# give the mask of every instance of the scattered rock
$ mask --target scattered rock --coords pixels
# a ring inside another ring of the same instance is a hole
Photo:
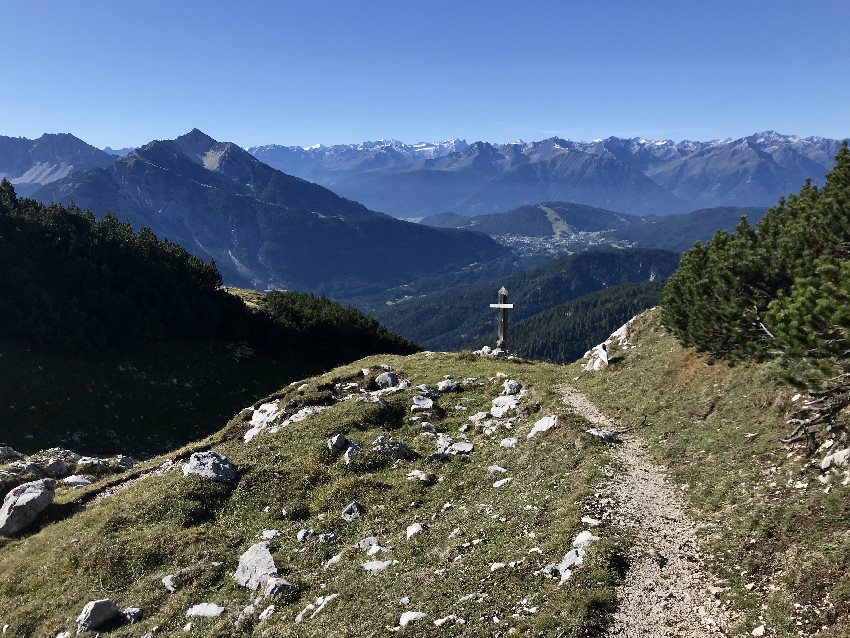
[[[502,473],[506,473],[507,469],[502,467],[498,465],[491,465],[486,468],[486,469],[488,473],[493,474]]]
[[[434,484],[437,480],[437,476],[432,473],[427,473],[423,471],[418,469],[414,469],[407,474],[407,480],[417,480],[423,482],[427,484]]]
[[[366,510],[362,505],[355,501],[353,501],[342,510],[341,518],[347,522],[351,522],[359,518]]]
[[[375,383],[379,388],[384,389],[392,387],[398,385],[399,381],[398,377],[395,373],[391,371],[387,371],[382,373],[375,378]]]
[[[77,622],[78,632],[87,631],[91,631],[101,627],[120,616],[120,612],[113,602],[109,599],[100,599],[87,603],[77,618]]]
[[[186,617],[201,617],[212,618],[219,617],[225,610],[225,608],[214,603],[200,603],[192,606],[186,612]]]
[[[279,407],[279,401],[275,401],[270,403],[266,403],[261,405],[253,411],[250,423],[252,427],[247,431],[243,438],[245,442],[252,440],[258,434],[267,427],[274,420],[281,414]]]
[[[175,575],[171,574],[162,578],[161,582],[162,584],[168,592],[172,593],[176,592],[180,588],[180,584],[177,580]]]
[[[440,392],[448,392],[458,390],[460,386],[456,382],[451,379],[445,379],[447,380],[440,381],[437,385],[437,390]]]
[[[266,580],[264,587],[264,596],[274,598],[280,597],[288,594],[294,591],[295,587],[290,582],[283,578],[271,577]]]
[[[270,605],[260,613],[258,617],[259,621],[265,621],[274,613],[275,609],[275,605]]]
[[[521,385],[516,381],[512,379],[509,379],[504,382],[503,386],[503,390],[502,394],[507,396],[518,395],[521,389]]]
[[[336,534],[332,533],[323,533],[318,535],[318,541],[321,543],[329,543],[333,542],[337,540]]]
[[[315,618],[326,606],[326,605],[339,596],[335,593],[324,596],[317,597],[314,603],[310,603],[296,616],[295,621],[297,623],[301,623],[309,613],[309,619]]]
[[[144,615],[143,609],[136,607],[128,607],[123,610],[122,614],[125,620],[130,623],[133,624],[142,620]]]
[[[345,463],[350,464],[355,454],[361,449],[359,444],[353,443],[350,442],[348,446],[345,451],[344,455]]]
[[[182,468],[184,475],[196,475],[206,479],[221,482],[232,482],[236,480],[236,471],[234,467],[227,458],[220,454],[210,451],[205,452],[197,452],[192,454],[189,460]]]
[[[406,528],[406,537],[408,540],[415,535],[420,533],[426,530],[428,528],[422,524],[417,522],[410,525]]]
[[[498,488],[508,484],[509,483],[513,480],[510,476],[506,478],[498,480],[493,483],[493,487]]]
[[[327,446],[331,454],[335,456],[344,452],[349,448],[349,442],[345,436],[341,433],[335,435],[327,440]]]
[[[404,627],[411,623],[422,619],[427,617],[426,613],[415,611],[409,611],[401,614],[399,622],[399,627]]]
[[[0,446],[0,462],[3,462],[13,460],[18,460],[23,458],[23,455],[15,450],[8,446]]]
[[[87,475],[72,475],[62,479],[62,483],[67,486],[73,488],[82,488],[94,482],[94,477]]]
[[[263,540],[271,540],[280,534],[280,531],[275,529],[268,529],[262,531],[259,536]]]
[[[370,575],[373,576],[377,575],[391,566],[398,561],[386,560],[383,561],[379,560],[374,560],[372,561],[368,561],[362,564],[363,569]]]
[[[300,529],[297,534],[297,540],[301,543],[305,543],[309,541],[315,537],[315,531],[312,529]]]
[[[513,395],[511,396],[499,396],[492,400],[490,413],[493,417],[500,418],[504,416],[512,410],[516,409],[519,403],[518,395]]]
[[[38,516],[42,512],[52,503],[55,493],[55,480],[48,478],[26,483],[12,489],[6,496],[0,511],[0,535],[10,536],[18,533],[32,524]]]
[[[532,438],[538,434],[549,430],[557,424],[557,417],[554,415],[549,415],[538,420],[533,426],[527,437],[528,439]]]
[[[411,408],[411,412],[422,412],[427,411],[432,409],[434,404],[432,399],[425,396],[417,395],[413,397],[413,405]]]
[[[614,434],[610,431],[598,428],[591,428],[585,431],[592,436],[602,439],[605,443],[612,444],[615,442]]]
[[[386,435],[380,435],[373,443],[372,451],[377,454],[385,455],[397,459],[408,459],[413,458],[417,455],[405,444],[397,441],[391,441]]]
[[[501,440],[500,447],[505,448],[515,448],[518,442],[517,438],[509,437]]]
[[[471,453],[474,449],[474,444],[467,442],[454,442],[446,449],[446,453],[450,455],[467,455]]]
[[[850,460],[850,448],[840,450],[830,454],[823,458],[820,465],[821,469],[825,471],[833,467],[842,467],[848,464]]]
[[[123,455],[118,454],[114,459],[116,467],[123,471],[128,470],[132,468],[136,465],[136,461],[130,457]]]
[[[237,583],[251,590],[255,590],[269,578],[276,575],[278,570],[275,565],[273,557],[269,551],[267,542],[261,542],[253,545],[240,557],[239,564],[234,576]]]
[[[751,635],[758,637],[764,636],[766,630],[765,625],[762,624],[751,631]]]

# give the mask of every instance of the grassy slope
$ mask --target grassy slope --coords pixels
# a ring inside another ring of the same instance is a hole
[[[646,422],[637,432],[647,440],[656,458],[668,467],[672,480],[683,486],[697,519],[703,523],[714,569],[729,582],[735,602],[749,613],[753,627],[763,621],[774,636],[810,635],[827,626],[818,636],[850,636],[850,501],[847,488],[835,483],[828,495],[817,478],[818,470],[803,457],[800,449],[783,447],[777,440],[786,433],[785,418],[795,391],[780,381],[781,372],[775,364],[730,366],[712,362],[690,350],[683,349],[659,325],[656,312],[649,312],[637,320],[637,336],[630,338],[639,348],[612,351],[614,364],[599,374],[584,373],[575,365],[576,384],[604,411],[619,418],[624,425]],[[744,586],[755,582],[752,592]],[[793,487],[799,481],[808,487]]]
[[[241,473],[233,490],[173,471],[139,481],[69,517],[20,540],[0,540],[0,625],[9,624],[8,636],[50,636],[73,627],[73,619],[88,600],[108,596],[121,606],[142,606],[147,616],[139,625],[114,629],[106,635],[137,637],[156,625],[167,635],[182,635],[186,608],[197,602],[223,603],[228,611],[218,620],[198,620],[194,634],[209,636],[363,636],[384,634],[406,609],[427,612],[429,619],[408,628],[404,635],[434,635],[433,619],[455,613],[468,624],[442,630],[450,635],[491,636],[516,628],[522,635],[577,636],[603,623],[612,605],[623,538],[612,528],[602,528],[600,540],[566,586],[534,572],[548,563],[559,561],[582,526],[583,504],[602,477],[604,446],[582,434],[583,423],[564,414],[556,389],[565,369],[555,366],[474,359],[467,355],[419,355],[407,357],[373,357],[310,380],[306,390],[291,386],[276,395],[293,408],[328,397],[328,382],[358,377],[361,366],[387,363],[415,383],[437,383],[444,375],[481,377],[481,383],[460,393],[443,393],[436,403],[446,412],[429,420],[456,438],[468,415],[487,408],[501,388],[500,370],[530,387],[523,404],[532,411],[509,432],[502,427],[492,435],[468,432],[477,447],[469,458],[443,463],[421,459],[382,466],[365,454],[350,466],[329,457],[324,439],[340,431],[366,445],[383,432],[407,443],[424,457],[434,450],[434,439],[417,435],[418,425],[407,420],[411,391],[390,396],[386,407],[348,400],[274,435],[263,433],[246,445],[240,440],[250,413],[240,413],[223,430],[194,448],[212,447],[230,457]],[[231,580],[239,556],[267,527],[282,531],[271,547],[281,574],[300,588],[296,601],[279,603],[269,620],[236,622],[238,612],[256,596]],[[370,577],[360,567],[366,556],[352,545],[372,533],[393,550],[387,557],[401,562],[378,576]],[[316,619],[296,625],[293,617],[318,595],[340,593]],[[82,491],[60,493],[49,513],[59,519],[104,482]],[[561,415],[559,426],[529,441],[524,437],[537,417],[552,413]],[[299,544],[294,537],[302,527],[338,534],[338,542]],[[338,515],[352,498],[369,508],[362,519],[346,525]],[[158,583],[164,575],[185,570],[186,586],[170,595]],[[437,473],[442,480],[431,487],[404,478],[413,467]],[[416,521],[430,524],[430,530],[407,542],[404,528]],[[520,566],[490,573],[490,563],[523,560]],[[500,439],[512,434],[521,439],[516,449],[500,448]],[[343,560],[326,571],[321,563],[343,550]],[[510,473],[492,476],[484,468],[497,462]],[[493,481],[506,475],[514,478],[509,485],[495,490]],[[281,515],[281,509],[305,512],[303,521]],[[135,474],[160,465],[163,457],[146,462]],[[168,458],[185,458],[192,449],[183,449]],[[448,536],[456,526],[463,531],[457,539]],[[459,602],[465,594],[477,594],[471,601]],[[464,548],[476,537],[484,542]],[[527,552],[536,545],[542,554]]]

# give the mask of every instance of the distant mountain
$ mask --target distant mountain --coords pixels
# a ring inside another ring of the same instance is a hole
[[[403,217],[432,216],[447,211],[465,215],[491,213],[544,201],[563,200],[639,215],[680,213],[702,207],[771,205],[778,197],[794,190],[806,177],[821,185],[841,142],[818,137],[800,138],[770,131],[735,140],[683,141],[610,138],[583,143],[554,138],[537,142],[501,144],[453,142],[409,145],[394,141],[341,146],[289,147],[270,145],[248,150],[278,169],[313,180],[374,209]]]
[[[0,178],[6,178],[14,185],[17,193],[22,196],[28,196],[43,185],[65,177],[73,172],[109,166],[115,158],[106,153],[69,134],[46,134],[36,139],[19,138],[0,136]]]
[[[758,222],[766,212],[766,208],[756,207],[720,207],[697,210],[684,215],[678,215],[647,217],[627,227],[615,230],[607,234],[607,238],[625,241],[633,245],[683,252],[691,248],[696,241],[706,242],[719,230],[733,232],[741,217],[745,216],[752,225]]]
[[[508,288],[510,302],[516,306],[511,313],[511,321],[516,322],[578,297],[610,287],[631,283],[652,281],[669,276],[679,264],[679,254],[653,249],[608,249],[582,252],[557,259],[541,267],[486,283],[473,285],[411,299],[394,305],[373,309],[372,314],[390,329],[433,350],[454,350],[469,346],[494,331],[496,314],[488,305],[495,302],[498,289],[503,285]]]
[[[119,156],[123,157],[123,156],[128,154],[133,151],[136,147],[126,147],[122,148],[114,149],[108,146],[102,149],[102,150],[107,153],[111,155]]]
[[[118,159],[112,157],[110,167],[77,173],[44,187],[35,196],[42,201],[73,202],[100,215],[109,210],[129,219],[134,227],[145,225],[204,259],[215,258],[226,283],[259,288],[272,287],[316,292],[339,298],[349,298],[365,291],[378,290],[426,275],[461,268],[473,262],[485,262],[505,255],[508,251],[483,234],[428,228],[376,213],[355,202],[340,197],[322,187],[271,168],[233,143],[221,143],[196,129],[174,140],[154,141]]]
[[[640,218],[630,215],[584,205],[561,202],[547,202],[534,205],[523,206],[507,212],[470,217],[447,213],[423,219],[421,223],[429,226],[448,228],[461,228],[480,231],[492,236],[511,234],[533,237],[556,237],[583,232],[596,232],[627,228],[640,222]]]
[[[529,256],[569,252],[603,246],[659,248],[679,252],[689,249],[697,241],[708,241],[717,230],[733,231],[743,215],[752,223],[757,222],[767,209],[758,207],[723,207],[697,210],[687,214],[639,217],[592,207],[561,202],[549,202],[530,206],[525,206],[507,212],[469,217],[447,212],[423,219],[422,224],[436,227],[475,230],[488,234],[521,255]]]

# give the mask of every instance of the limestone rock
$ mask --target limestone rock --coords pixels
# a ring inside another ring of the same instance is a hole
[[[490,412],[493,417],[500,418],[504,416],[509,412],[517,407],[519,403],[518,395],[514,395],[512,396],[499,396],[492,400]]]
[[[184,464],[182,469],[184,475],[196,475],[206,479],[221,482],[232,482],[236,480],[236,469],[227,458],[220,454],[210,451],[205,452],[197,452],[192,454],[188,462]]]
[[[361,449],[359,444],[353,443],[349,443],[349,444],[345,451],[344,455],[345,463],[350,464],[355,454]]]
[[[186,617],[203,617],[212,618],[219,617],[225,610],[225,608],[214,603],[200,603],[192,606],[186,612]]]
[[[417,455],[405,444],[397,441],[392,441],[387,437],[381,434],[373,443],[372,451],[377,454],[385,455],[397,459],[411,459]]]
[[[255,590],[269,578],[276,575],[278,571],[275,565],[273,557],[269,551],[267,542],[261,542],[253,545],[240,557],[239,564],[234,576],[237,583],[251,590]]]
[[[454,442],[447,448],[446,453],[452,455],[466,455],[471,453],[474,449],[474,444],[467,442]]]
[[[521,389],[521,385],[516,381],[512,379],[509,379],[504,382],[503,386],[503,390],[502,394],[507,396],[518,395]]]
[[[5,497],[0,513],[0,535],[10,536],[18,533],[33,523],[41,512],[45,510],[52,502],[55,494],[55,481],[48,478],[26,483],[12,489]]]
[[[123,455],[118,454],[115,458],[115,463],[118,469],[125,471],[131,469],[136,465],[136,461],[130,457]]]
[[[349,442],[344,435],[340,433],[335,435],[327,440],[327,446],[330,452],[335,456],[344,452],[349,448]]]
[[[294,591],[295,587],[290,582],[283,578],[271,577],[266,580],[264,588],[264,596],[274,598],[286,595]]]
[[[62,483],[67,486],[73,488],[79,488],[87,486],[94,482],[94,477],[87,475],[72,475],[62,479]]]
[[[611,444],[615,443],[614,434],[610,431],[598,428],[591,428],[585,431],[592,436],[602,439],[606,443]]]
[[[536,422],[527,436],[528,439],[532,438],[538,434],[549,430],[557,424],[557,417],[554,415],[549,415],[540,419]]]
[[[430,397],[419,395],[413,396],[413,405],[411,408],[411,412],[422,412],[430,410],[433,408],[433,401]]]
[[[422,619],[428,616],[425,613],[416,611],[409,611],[401,614],[399,622],[399,627],[404,627],[411,623]]]
[[[114,603],[109,599],[100,599],[87,603],[76,620],[79,631],[91,631],[101,627],[120,616],[120,612]]]
[[[363,563],[362,568],[371,576],[375,576],[392,566],[397,561],[387,560],[373,560]]]
[[[342,519],[348,522],[351,522],[359,518],[365,512],[365,508],[357,502],[353,501],[343,509],[341,515]]]
[[[448,392],[458,390],[459,386],[456,382],[451,379],[446,379],[437,383],[437,390],[440,392]]]
[[[23,455],[8,446],[0,446],[0,462],[3,462],[13,460],[18,460],[23,458]]]
[[[825,471],[833,467],[842,467],[846,465],[850,462],[850,448],[837,451],[828,455],[822,460],[820,465],[821,469]]]
[[[132,624],[140,621],[143,619],[144,613],[142,609],[137,607],[128,607],[123,610],[122,613],[123,616],[126,621]]]
[[[408,540],[414,536],[426,530],[428,528],[422,524],[417,522],[410,525],[406,528],[406,537]]]
[[[179,589],[180,585],[177,578],[174,574],[169,574],[162,578],[161,582],[164,587],[168,592],[173,593]]]
[[[505,448],[515,448],[518,442],[517,438],[511,437],[500,440],[500,447]]]
[[[399,382],[399,378],[393,371],[387,371],[382,373],[375,378],[375,383],[379,388],[384,389],[396,386]]]
[[[410,471],[407,475],[407,480],[417,480],[427,484],[434,484],[437,480],[437,476],[432,473],[427,473],[419,469],[415,469]]]

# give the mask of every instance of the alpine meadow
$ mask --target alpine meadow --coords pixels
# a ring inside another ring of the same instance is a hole
[[[251,2],[30,2],[5,5],[0,90],[0,633],[5,638],[328,638],[416,637],[643,638],[849,638],[850,634],[850,135],[847,124],[850,4],[837,0],[816,3],[542,2]]]

